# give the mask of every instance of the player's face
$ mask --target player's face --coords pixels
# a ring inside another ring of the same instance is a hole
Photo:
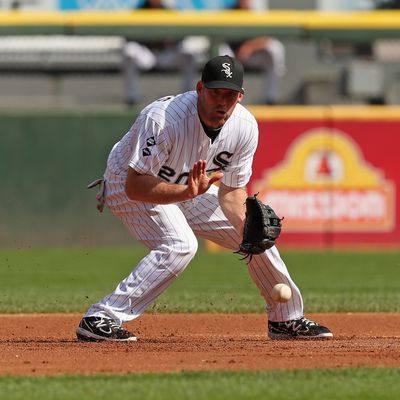
[[[204,124],[211,128],[216,128],[220,127],[225,123],[232,113],[237,103],[241,101],[243,97],[243,93],[228,89],[209,89],[205,87],[201,81],[199,81],[196,88],[198,95],[198,111],[200,118]]]

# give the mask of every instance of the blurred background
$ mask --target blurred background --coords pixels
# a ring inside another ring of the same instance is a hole
[[[0,0],[0,169],[2,176],[0,211],[0,243],[7,246],[124,244],[132,241],[111,215],[96,215],[93,193],[86,190],[86,184],[102,175],[109,150],[128,129],[142,107],[159,97],[193,89],[204,61],[216,54],[232,54],[243,61],[246,71],[244,103],[252,109],[260,123],[261,140],[250,190],[269,185],[271,190],[265,190],[266,201],[276,201],[293,219],[282,242],[293,245],[382,244],[398,246],[400,239],[397,187],[400,178],[397,166],[400,90],[400,0],[126,0]],[[309,149],[305,159],[296,162],[294,169],[305,171],[302,176],[282,185],[273,183],[275,174],[300,149]],[[296,209],[309,207],[311,215],[307,221],[296,220]],[[293,203],[299,192],[304,194],[304,203]],[[305,138],[319,142],[317,146],[303,144]],[[311,211],[319,208],[321,212],[317,215]]]
[[[361,14],[378,9],[392,12],[400,6],[400,2],[395,0],[243,0],[109,0],[1,0],[0,8],[3,13],[13,12],[2,17],[0,27],[0,108],[66,108],[107,106],[115,108],[126,105],[145,103],[165,94],[180,92],[192,88],[198,77],[198,70],[206,58],[217,53],[234,53],[243,59],[247,67],[246,102],[250,104],[400,104],[400,71],[398,65],[400,54],[400,42],[397,28],[390,18],[380,19],[378,26],[373,16],[360,26]],[[184,26],[179,16],[166,14],[156,18],[159,24],[152,22],[152,17],[144,17],[142,12],[159,10],[170,11],[212,13],[214,22],[209,24],[201,17]],[[103,11],[100,17],[64,21],[60,15],[44,17],[42,13],[56,11],[67,12],[80,11]],[[234,18],[221,14],[219,26],[214,13],[234,9],[248,13],[236,18],[243,22],[238,26]],[[306,10],[327,14],[341,12],[345,17],[324,18],[311,13],[309,19],[299,19]],[[269,38],[270,44],[244,43],[260,36]],[[18,19],[18,12],[27,17]],[[112,18],[116,11],[120,18]],[[274,13],[284,9],[285,14]],[[352,22],[347,15],[352,12]]]

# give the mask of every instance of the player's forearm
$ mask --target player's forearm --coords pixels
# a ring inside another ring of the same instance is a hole
[[[190,197],[188,193],[187,185],[176,184],[172,184],[165,182],[160,178],[148,175],[140,175],[132,172],[128,174],[125,186],[125,191],[130,200],[161,204],[169,204],[188,200]]]
[[[225,215],[230,222],[236,229],[240,234],[242,234],[245,217],[245,202],[247,197],[247,193],[245,188],[230,188],[222,184],[221,185],[219,191],[219,202],[222,209]]]
[[[200,160],[194,163],[193,168],[189,171],[187,185],[173,184],[165,182],[159,178],[149,175],[141,174],[132,168],[128,169],[127,177],[125,185],[125,191],[127,195],[131,200],[154,203],[163,204],[175,203],[189,200],[206,192],[212,184],[221,179],[223,175],[222,171],[215,172],[212,176],[208,176],[206,170],[206,160]]]

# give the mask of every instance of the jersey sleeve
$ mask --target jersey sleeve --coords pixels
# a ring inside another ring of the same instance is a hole
[[[233,155],[229,167],[224,172],[222,182],[227,186],[235,188],[246,186],[249,181],[252,174],[252,167],[254,155],[258,144],[258,124],[256,122],[247,125],[245,129],[240,129],[240,140],[239,140]]]
[[[156,176],[167,158],[169,153],[168,148],[167,134],[151,117],[144,115],[143,117],[138,119],[132,128],[135,130],[132,136],[132,155],[129,162],[129,166],[140,173]]]

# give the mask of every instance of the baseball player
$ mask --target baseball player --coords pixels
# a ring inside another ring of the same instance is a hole
[[[113,148],[108,158],[104,179],[96,181],[91,185],[101,184],[101,189],[98,195],[98,207],[101,211],[104,204],[120,219],[134,238],[148,248],[149,252],[113,292],[91,306],[77,328],[77,337],[82,340],[136,341],[136,336],[122,327],[123,323],[139,317],[154,300],[164,292],[185,269],[196,253],[198,246],[197,237],[207,239],[232,250],[237,250],[241,242],[245,215],[246,185],[251,177],[253,157],[258,143],[258,125],[253,115],[240,104],[243,97],[243,67],[238,60],[227,56],[219,56],[207,61],[195,90],[157,100],[143,109],[131,128]],[[249,273],[267,304],[269,337],[273,339],[302,338],[328,338],[333,336],[330,330],[304,317],[302,297],[277,249],[275,245],[261,254],[253,256],[248,264]],[[278,283],[285,283],[291,288],[292,296],[287,303],[276,302],[271,296],[272,288]]]

